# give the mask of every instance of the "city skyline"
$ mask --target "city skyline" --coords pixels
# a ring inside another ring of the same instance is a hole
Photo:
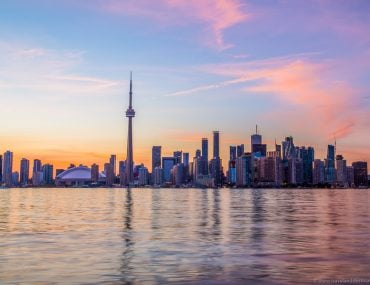
[[[135,5],[126,1],[66,1],[50,4],[40,0],[24,1],[2,1],[0,12],[0,89],[3,107],[0,116],[1,151],[11,150],[17,163],[23,157],[53,164],[55,168],[64,168],[70,163],[91,165],[97,163],[102,166],[114,152],[119,160],[124,160],[127,155],[122,147],[127,140],[126,122],[122,120],[122,109],[126,107],[129,82],[127,75],[130,69],[135,72],[135,106],[137,114],[133,136],[135,143],[134,162],[151,166],[151,146],[160,145],[164,156],[180,149],[192,155],[199,146],[200,139],[205,136],[211,141],[211,131],[220,130],[220,155],[224,165],[228,157],[229,145],[244,145],[248,149],[255,124],[259,125],[265,142],[270,147],[292,134],[297,145],[314,146],[317,157],[325,158],[327,145],[337,143],[338,152],[349,161],[370,161],[369,63],[370,57],[369,3],[365,1],[350,2],[312,1],[296,4],[292,0],[288,6],[278,1],[273,4],[259,1],[174,1],[136,1]],[[19,162],[13,166],[19,171]]]

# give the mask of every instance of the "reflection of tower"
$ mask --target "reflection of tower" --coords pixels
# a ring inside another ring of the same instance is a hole
[[[132,107],[132,73],[131,71],[130,78],[130,82],[129,103],[129,107],[126,112],[126,117],[129,119],[128,124],[128,135],[127,148],[126,169],[126,174],[127,184],[129,184],[133,183],[133,151],[132,130],[132,118],[135,117],[135,112],[133,108]]]

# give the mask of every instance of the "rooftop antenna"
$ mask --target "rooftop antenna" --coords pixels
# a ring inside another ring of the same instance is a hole
[[[258,128],[256,123],[256,134],[258,134]]]

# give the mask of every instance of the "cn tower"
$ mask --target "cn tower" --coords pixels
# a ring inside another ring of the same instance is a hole
[[[135,117],[135,112],[133,108],[132,107],[132,71],[130,74],[130,82],[129,103],[129,107],[126,112],[126,116],[128,119],[128,133],[127,148],[126,169],[126,175],[127,183],[128,185],[133,184],[134,180],[133,173],[133,149],[132,128],[132,118]]]

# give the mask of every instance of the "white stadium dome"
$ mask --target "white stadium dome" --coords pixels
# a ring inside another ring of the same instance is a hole
[[[93,182],[92,179],[91,170],[92,169],[85,166],[77,166],[79,167],[74,167],[66,170],[58,175],[56,178],[56,184],[59,186],[85,185]],[[106,177],[103,173],[99,173],[99,180],[100,182],[105,181]]]

